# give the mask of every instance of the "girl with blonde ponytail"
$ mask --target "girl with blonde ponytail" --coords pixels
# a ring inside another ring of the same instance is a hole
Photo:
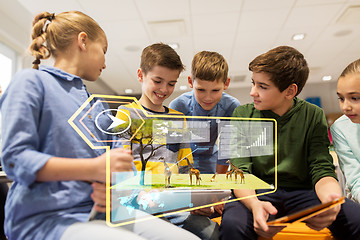
[[[92,18],[81,12],[70,11],[57,14],[43,12],[36,16],[33,22],[32,39],[30,51],[34,57],[33,68],[19,71],[14,77],[0,101],[2,120],[2,166],[7,175],[13,182],[7,196],[5,210],[5,230],[8,240],[33,239],[142,239],[147,238],[170,239],[173,235],[191,239],[191,234],[160,219],[150,220],[153,222],[136,222],[125,227],[109,228],[104,221],[96,221],[88,222],[90,212],[93,206],[98,211],[104,211],[105,193],[104,185],[98,182],[105,182],[105,167],[106,163],[105,146],[111,145],[110,159],[113,172],[132,171],[133,158],[129,151],[117,147],[113,137],[97,129],[93,118],[83,119],[91,134],[89,138],[92,144],[104,148],[93,150],[67,122],[70,118],[90,96],[83,82],[84,80],[96,81],[105,67],[105,55],[107,51],[107,39],[103,30]],[[83,111],[90,112],[96,116],[105,110],[103,104],[88,104]],[[42,59],[54,57],[54,66],[45,66],[40,64]],[[107,118],[99,118],[97,123],[101,126],[110,126]],[[99,143],[95,139],[108,139]]]

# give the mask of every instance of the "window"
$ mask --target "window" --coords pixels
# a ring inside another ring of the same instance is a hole
[[[0,85],[2,89],[3,93],[5,91],[10,82],[12,77],[16,70],[16,57],[17,55],[15,51],[0,42]]]

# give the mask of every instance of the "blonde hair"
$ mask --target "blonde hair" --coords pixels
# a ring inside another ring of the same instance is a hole
[[[220,80],[225,83],[228,77],[228,65],[224,57],[220,54],[216,52],[203,51],[198,53],[193,57],[192,64],[191,74],[193,79],[197,78],[202,80],[211,81],[215,81]]]
[[[360,73],[360,59],[358,59],[348,65],[343,71],[340,76],[339,78],[341,77],[345,77],[346,75],[351,74]]]
[[[40,63],[40,59],[48,59],[52,54],[55,58],[58,53],[66,50],[72,43],[80,32],[85,32],[90,40],[95,41],[102,37],[106,38],[104,31],[94,19],[83,13],[78,11],[68,11],[56,15],[53,13],[43,12],[37,15],[33,21],[32,36],[32,42],[29,48],[31,54],[35,57],[35,61],[33,63],[33,68],[37,69]]]

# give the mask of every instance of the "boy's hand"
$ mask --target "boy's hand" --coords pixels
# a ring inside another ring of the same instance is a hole
[[[190,212],[191,214],[198,215],[208,216],[208,217],[212,215],[215,211],[213,206],[211,207],[207,207],[199,209],[194,210]]]
[[[91,195],[91,197],[95,204],[94,205],[94,210],[96,210],[98,212],[105,212],[106,210],[106,188],[105,184],[96,182],[95,182],[93,183],[92,184],[93,192]]]
[[[319,231],[331,225],[336,218],[341,208],[340,204],[328,210],[310,218],[306,220],[305,221],[307,226],[315,230]],[[335,200],[341,197],[339,194],[332,194],[328,197],[327,202],[329,202]]]
[[[132,171],[133,161],[133,157],[130,150],[126,150],[122,148],[117,148],[110,150],[110,172],[119,172]],[[97,168],[95,173],[93,174],[96,176],[94,180],[96,180],[100,182],[105,182],[106,178],[106,153],[105,153],[100,156],[94,159],[97,161]]]
[[[214,210],[220,214],[221,215],[222,215],[224,207],[225,204],[223,203],[221,204],[219,204],[214,206]]]
[[[252,210],[254,222],[254,229],[256,233],[260,236],[267,238],[271,238],[274,236],[284,228],[286,228],[283,226],[273,226],[269,227],[266,222],[269,216],[269,214],[274,215],[277,213],[277,210],[270,202],[260,201],[256,205],[252,207]]]

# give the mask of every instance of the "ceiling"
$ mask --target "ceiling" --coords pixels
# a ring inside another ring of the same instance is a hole
[[[123,95],[126,88],[134,89],[134,93],[141,93],[140,85],[136,77],[136,71],[139,66],[141,52],[144,47],[156,42],[173,43],[178,43],[180,47],[177,51],[187,68],[180,76],[176,91],[180,91],[180,85],[186,85],[187,74],[189,75],[192,57],[196,53],[203,50],[216,51],[222,54],[227,60],[229,64],[229,74],[232,79],[231,88],[249,87],[250,75],[247,69],[249,62],[258,55],[274,47],[281,45],[289,45],[295,47],[304,54],[310,67],[310,75],[309,82],[321,82],[324,75],[331,75],[334,82],[345,66],[352,61],[360,57],[360,0],[355,1],[349,0],[101,0],[63,0],[59,1],[49,0],[17,0],[19,6],[23,6],[29,13],[31,17],[42,11],[46,11],[58,13],[69,10],[79,10],[93,17],[102,27],[107,34],[109,46],[106,61],[107,68],[101,76],[101,80],[90,87],[103,93]],[[28,29],[26,35],[30,36],[30,22],[21,21],[17,19],[24,29]],[[298,33],[305,33],[305,39],[297,41],[292,40],[292,36]]]

